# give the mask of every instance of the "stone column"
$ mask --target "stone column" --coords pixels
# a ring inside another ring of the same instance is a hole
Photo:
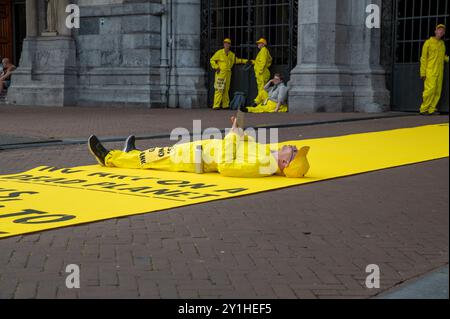
[[[59,106],[76,105],[78,92],[77,78],[76,45],[74,40],[71,36],[71,31],[65,27],[65,19],[67,15],[65,12],[65,7],[68,2],[67,0],[60,0],[58,11],[58,35],[46,36],[39,36],[28,38],[24,41],[21,59],[19,67],[14,73],[11,85],[8,91],[8,99],[11,104],[24,105],[51,106]],[[27,12],[31,12],[32,6],[28,8]],[[32,1],[28,0],[26,5],[31,4]]]
[[[353,110],[352,97],[352,80],[351,71],[346,62],[345,48],[347,39],[346,19],[350,10],[348,0],[299,0],[299,11],[298,60],[298,64],[291,72],[291,79],[289,83],[289,104],[290,112],[296,113],[309,112],[340,112]]]
[[[379,59],[380,49],[380,41],[379,30],[366,28],[365,24],[366,16],[366,6],[373,3],[381,5],[381,1],[363,0],[299,0],[299,9],[298,65],[291,71],[291,76],[289,96],[289,107],[291,112],[347,112],[351,111],[370,112],[381,112],[387,109],[389,98],[389,93],[385,87],[385,71],[381,68]]]
[[[354,98],[354,108],[356,112],[384,112],[390,110],[390,93],[387,89],[386,84],[386,73],[381,64],[380,56],[381,54],[381,30],[376,28],[369,29],[366,25],[366,18],[368,14],[366,11],[366,7],[371,4],[376,5],[380,8],[380,16],[382,7],[382,0],[352,0],[353,15],[352,19],[351,34],[353,35],[351,48]]]
[[[207,93],[205,85],[205,73],[200,64],[200,44],[201,24],[200,20],[201,12],[201,0],[168,0],[169,17],[170,41],[171,46],[170,59],[170,76],[169,107],[192,108],[198,108],[207,107]]]
[[[27,38],[32,37],[36,37],[38,34],[38,26],[37,5],[37,0],[26,0],[26,28]]]

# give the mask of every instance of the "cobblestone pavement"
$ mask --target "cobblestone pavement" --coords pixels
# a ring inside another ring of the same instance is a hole
[[[130,134],[145,135],[160,133],[168,133],[176,127],[184,127],[192,130],[193,120],[201,119],[203,128],[211,127],[224,128],[229,126],[229,117],[235,114],[235,111],[200,109],[195,110],[169,109],[155,109],[135,108],[131,109],[119,108],[106,109],[98,108],[59,108],[53,107],[37,108],[13,106],[0,106],[0,134],[50,139],[73,138],[87,138],[92,131],[101,136],[125,136]],[[245,122],[249,125],[255,125],[319,120],[323,121],[330,120],[382,116],[387,114],[336,113],[298,114],[279,113],[275,114],[247,114]]]
[[[0,240],[0,298],[367,298],[388,290],[404,281],[412,279],[448,264],[448,229],[449,163],[447,159],[428,162],[226,200],[216,201],[154,213],[115,219]],[[76,110],[44,110],[41,118],[25,108],[15,111],[0,120],[0,134],[35,137],[84,137],[95,131],[105,136],[124,136],[130,133],[167,132],[167,128],[190,124],[191,118],[183,118],[185,111],[175,112],[164,122],[152,119],[152,125],[146,126],[147,120],[132,120],[124,118],[122,125],[109,119],[110,110],[81,109],[79,115]],[[0,151],[0,174],[19,172],[41,165],[67,167],[94,163],[83,145]],[[409,117],[280,129],[280,139],[284,140],[338,135],[448,122],[448,117],[415,117]],[[81,289],[68,290],[65,286],[65,267],[69,264],[79,264],[81,269]],[[379,264],[381,272],[381,289],[368,289],[364,286],[368,264]],[[229,115],[224,111],[203,113],[211,123],[222,121],[219,116]],[[169,144],[168,140],[138,141],[141,147],[159,144]],[[264,119],[276,123],[294,121],[292,117]],[[64,130],[65,111],[71,126]],[[110,148],[120,147],[120,143],[107,143]],[[224,119],[219,127],[224,127],[229,123]],[[89,117],[90,111],[98,115]],[[147,110],[132,110],[137,113]]]

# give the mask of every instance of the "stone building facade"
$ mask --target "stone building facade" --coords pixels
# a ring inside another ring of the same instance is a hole
[[[59,0],[64,4],[75,3],[81,8],[80,29],[67,29],[63,23],[69,13],[59,12],[60,28],[57,35],[46,35],[46,0],[26,0],[27,30],[19,65],[8,93],[9,103],[20,105],[65,106],[127,106],[201,108],[207,107],[207,66],[201,64],[202,0]],[[369,112],[382,112],[390,109],[390,92],[387,88],[388,70],[383,62],[382,29],[368,29],[365,23],[367,15],[366,8],[370,3],[384,8],[389,0],[295,0],[298,4],[298,21],[295,27],[298,31],[296,66],[290,71],[289,92],[290,112],[335,112],[346,111]],[[256,4],[271,0],[253,0]]]
[[[160,107],[170,100],[171,105],[189,108],[206,106],[205,98],[206,92],[204,80],[204,73],[199,64],[199,37],[200,29],[199,16],[200,4],[195,1],[169,1],[101,0],[85,0],[71,1],[79,6],[81,15],[80,28],[69,29],[63,25],[56,36],[45,36],[46,22],[46,6],[44,0],[26,0],[27,10],[27,36],[24,42],[19,66],[8,94],[8,99],[12,104],[27,105],[67,105],[94,106],[135,105],[154,107]],[[61,11],[57,17],[64,22],[69,13]],[[171,10],[170,23],[168,10]],[[68,4],[67,0],[59,0]]]

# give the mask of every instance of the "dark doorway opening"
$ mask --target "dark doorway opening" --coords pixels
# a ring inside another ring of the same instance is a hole
[[[22,50],[23,41],[26,36],[26,15],[25,0],[0,0],[0,56],[10,59],[13,64],[18,65]]]
[[[17,0],[12,2],[13,24],[13,57],[12,55],[13,64],[19,65],[19,61],[21,56],[22,50],[23,41],[26,36],[26,8],[24,0]]]
[[[0,0],[0,57],[4,58],[5,57],[11,59],[13,54],[12,41],[12,37],[13,33],[12,28],[12,11],[11,0]]]
[[[268,41],[271,54],[273,58],[273,63],[270,70],[272,74],[277,72],[282,73],[288,81],[290,72],[295,67],[297,54],[298,20],[298,0],[202,0],[201,43],[202,50],[201,59],[202,66],[207,70],[208,104],[211,108],[214,92],[214,75],[209,62],[212,55],[219,49],[223,48],[223,38],[230,38],[233,43],[232,50],[239,58],[255,59],[258,52],[255,42],[261,37],[265,37]],[[235,91],[241,91],[247,93],[247,104],[250,105],[257,93],[256,82],[253,69],[245,71],[243,66],[236,65],[234,69],[230,91],[231,100]]]

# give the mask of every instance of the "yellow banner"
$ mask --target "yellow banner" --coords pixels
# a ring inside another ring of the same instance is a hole
[[[124,216],[148,213],[178,207],[261,192],[388,168],[448,157],[449,149],[449,131],[447,124],[404,129],[281,143],[300,146],[310,145],[311,149],[309,157],[311,169],[306,178],[292,179],[276,176],[268,178],[252,179],[223,177],[217,174],[197,174],[111,168],[92,166],[69,168],[39,167],[24,173],[0,176],[0,238]]]

